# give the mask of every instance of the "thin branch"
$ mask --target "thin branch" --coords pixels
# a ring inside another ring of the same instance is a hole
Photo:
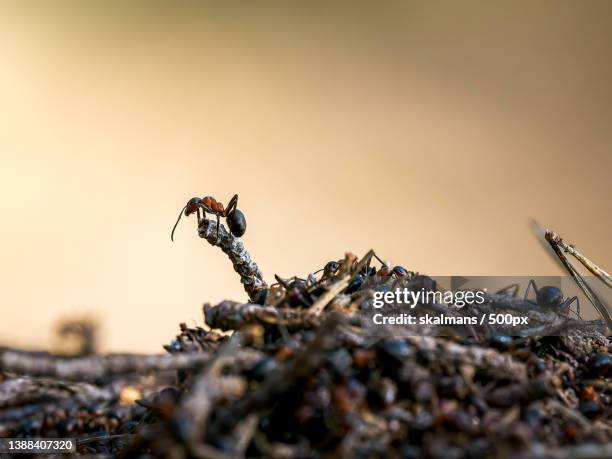
[[[255,324],[265,326],[282,326],[292,331],[303,329],[316,328],[323,320],[306,311],[294,309],[285,309],[248,303],[244,304],[232,301],[223,301],[214,307],[209,304],[204,304],[204,311],[206,324],[214,329],[229,330],[238,330],[247,325],[251,325]]]
[[[110,377],[133,373],[144,373],[154,371],[162,371],[185,370],[198,368],[207,363],[211,358],[210,354],[203,353],[197,354],[156,354],[152,355],[132,354],[119,354],[97,355],[81,357],[61,357],[42,352],[31,352],[6,348],[0,348],[0,371],[32,376],[54,378],[73,381],[96,381]]]
[[[264,280],[261,272],[258,266],[251,258],[243,243],[239,241],[232,235],[228,232],[222,224],[219,225],[218,238],[217,235],[217,223],[209,219],[202,219],[199,224],[198,231],[200,237],[206,240],[209,244],[219,247],[230,259],[236,272],[240,275],[241,282],[251,301],[255,299],[257,293],[266,288],[267,284]]]
[[[517,455],[516,458],[528,457],[532,459],[603,459],[612,457],[612,443],[599,444],[591,443],[575,445],[556,448],[550,448],[542,446],[530,449],[528,456]]]
[[[600,314],[603,319],[605,320],[609,330],[612,330],[612,318],[607,308],[599,299],[595,293],[577,270],[571,263],[565,254],[563,250],[565,250],[563,247],[571,247],[564,243],[562,247],[558,241],[562,241],[558,235],[552,231],[546,230],[546,237],[547,240],[558,257],[563,264],[570,273],[580,288]],[[594,267],[598,269],[596,266],[589,261],[592,265],[590,269]],[[609,275],[602,270],[600,271],[609,277]],[[597,275],[598,278],[603,279],[600,275]],[[588,261],[584,256],[583,259]]]
[[[583,264],[591,273],[597,277],[609,287],[612,288],[612,276],[605,271],[579,252],[573,245],[567,243],[556,233],[550,230],[546,230],[545,238],[551,245],[555,245],[559,247],[565,252],[570,254]]]
[[[484,373],[497,378],[506,378],[513,381],[527,382],[527,367],[524,363],[516,359],[510,354],[500,352],[494,349],[486,348],[474,345],[463,345],[450,341],[443,341],[430,336],[409,336],[405,339],[416,347],[427,360],[440,362],[447,361],[457,365],[469,365]]]

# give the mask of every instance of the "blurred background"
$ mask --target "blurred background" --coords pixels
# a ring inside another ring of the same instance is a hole
[[[553,275],[562,273],[535,238],[528,224],[530,217],[557,231],[605,269],[612,269],[610,248],[612,137],[612,3],[608,1],[481,1],[313,2],[0,2],[0,256],[0,343],[30,347],[51,347],[53,324],[62,318],[90,314],[101,323],[103,350],[157,351],[178,332],[178,323],[202,324],[202,303],[246,297],[226,256],[197,237],[195,217],[182,220],[172,245],[169,233],[182,206],[191,196],[211,194],[225,203],[235,192],[249,223],[244,242],[266,277],[304,275],[349,250],[361,255],[372,247],[385,259],[431,275]]]

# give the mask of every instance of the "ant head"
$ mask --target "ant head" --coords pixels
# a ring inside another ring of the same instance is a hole
[[[190,199],[180,212],[175,224],[172,230],[171,235],[171,239],[173,242],[173,236],[177,226],[183,214],[187,217],[191,214],[197,211],[201,202],[201,198],[195,197]]]
[[[340,265],[341,264],[336,261],[331,261],[327,263],[326,264],[324,268],[324,273],[329,274],[334,274],[339,269]]]
[[[399,265],[394,267],[393,266],[392,273],[398,276],[406,276],[408,275],[408,271],[407,269]]]
[[[562,303],[563,299],[563,295],[562,291],[558,288],[553,286],[544,286],[538,290],[536,297],[537,302],[539,306],[557,307]]]
[[[238,209],[233,209],[227,216],[227,223],[229,227],[231,234],[236,237],[241,237],[245,233],[247,224],[244,214]]]
[[[187,203],[185,207],[184,214],[185,216],[189,216],[191,214],[196,212],[201,201],[201,198],[197,197],[192,197]]]

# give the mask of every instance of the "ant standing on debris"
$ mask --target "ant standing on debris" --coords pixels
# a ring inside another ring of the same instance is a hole
[[[380,268],[376,273],[376,270],[367,266],[365,269],[366,273],[371,274],[369,273],[376,274],[380,277],[386,277],[393,276],[397,278],[407,276],[411,274],[407,269],[402,266],[397,265],[391,268],[382,260],[374,252],[373,256],[382,264]]]
[[[380,277],[387,277],[392,276],[397,278],[407,276],[411,274],[406,268],[398,265],[391,268],[373,252],[373,256],[382,264],[378,271],[368,263],[361,271],[359,274],[365,277],[370,276],[377,275]],[[317,274],[318,272],[323,271],[322,280],[336,275],[339,269],[342,265],[344,261],[330,261],[322,268],[314,273],[312,274]]]
[[[313,304],[314,300],[311,293],[311,288],[314,287],[309,281],[296,277],[286,280],[275,274],[275,278],[278,284],[282,286],[285,290],[289,306],[309,306]]]
[[[533,279],[531,279],[528,284],[527,288],[525,292],[524,300],[529,302],[537,306],[541,306],[550,308],[565,316],[569,316],[571,311],[570,307],[572,303],[576,302],[577,309],[575,314],[580,320],[580,305],[578,297],[576,296],[564,299],[564,296],[562,292],[558,287],[550,286],[544,286],[538,289],[537,285]],[[498,291],[497,294],[504,294],[508,291],[512,291],[511,296],[515,297],[518,292],[519,286],[518,284],[512,284]],[[531,287],[533,289],[536,295],[535,302],[527,298]]]
[[[333,277],[338,271],[341,266],[341,261],[329,261],[324,267],[318,270],[313,273],[312,272],[313,276],[322,271],[323,271],[323,276],[322,274],[321,280],[327,279]]]
[[[198,197],[191,198],[180,212],[177,220],[172,230],[171,239],[173,241],[174,232],[183,214],[187,217],[193,213],[197,213],[198,221],[198,226],[202,219],[206,219],[206,213],[215,215],[217,220],[217,230],[216,237],[218,241],[219,234],[220,218],[225,217],[231,233],[234,237],[240,237],[246,232],[246,220],[243,213],[237,208],[238,196],[236,193],[229,202],[226,208],[212,196]],[[202,216],[200,216],[200,209],[202,209]]]
[[[375,276],[379,279],[385,280],[390,277],[397,279],[407,276],[412,276],[415,274],[402,266],[397,265],[392,268],[374,253],[372,253],[373,257],[377,259],[381,264],[381,266],[377,271],[375,267],[370,266],[370,260],[353,279],[345,291],[345,293],[351,294],[359,290],[367,277]]]

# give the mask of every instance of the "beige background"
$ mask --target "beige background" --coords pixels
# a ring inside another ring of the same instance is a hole
[[[223,255],[197,238],[194,218],[182,222],[173,245],[168,235],[180,208],[193,195],[212,194],[225,202],[237,191],[249,225],[244,241],[266,276],[304,274],[349,250],[360,253],[373,246],[385,258],[427,274],[548,275],[560,272],[535,239],[527,223],[533,217],[558,231],[605,268],[612,269],[609,240],[612,217],[610,174],[612,143],[612,1],[556,1],[530,2],[306,2],[166,3],[108,2],[0,2],[0,201],[2,213],[0,247],[0,343],[39,347],[50,346],[52,325],[60,318],[90,312],[103,324],[104,350],[156,351],[176,333],[179,322],[200,323],[202,302],[244,297],[237,277]]]

